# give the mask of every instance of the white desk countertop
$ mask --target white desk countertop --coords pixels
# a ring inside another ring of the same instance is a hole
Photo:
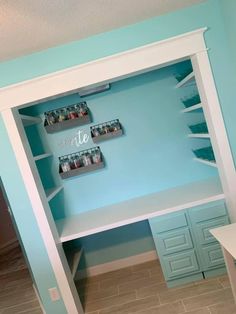
[[[61,242],[65,242],[71,240],[103,231],[126,225],[169,213],[209,203],[214,201],[221,200],[225,198],[219,179],[215,178],[205,180],[192,183],[136,198],[119,203],[92,210],[56,221],[56,223]]]
[[[236,259],[236,223],[235,223],[228,225],[213,229],[209,230],[212,234],[219,242],[232,256],[232,257]]]

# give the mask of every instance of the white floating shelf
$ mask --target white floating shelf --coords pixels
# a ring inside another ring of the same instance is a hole
[[[210,135],[207,133],[197,133],[193,134],[195,133],[191,133],[187,135],[189,136],[187,137],[192,138],[206,138],[210,139]]]
[[[42,159],[47,158],[53,155],[50,153],[45,153],[40,155],[34,156],[34,160],[37,161]]]
[[[189,83],[193,80],[195,79],[195,75],[194,72],[192,72],[188,75],[177,84],[176,84],[175,88],[179,88],[184,86],[185,85]]]
[[[202,104],[200,103],[195,105],[194,105],[190,107],[186,108],[181,111],[182,113],[186,113],[194,111],[200,109],[202,109]]]
[[[122,226],[141,221],[165,214],[208,203],[214,201],[221,200],[225,198],[220,182],[219,178],[212,178],[210,179],[196,182],[144,196],[132,199],[119,203],[92,210],[75,215],[56,221],[57,227],[61,242],[64,242]]]
[[[207,165],[214,167],[218,168],[217,167],[217,166],[216,162],[211,161],[199,158],[193,158],[193,160],[204,164]]]
[[[68,262],[72,275],[72,276],[74,279],[78,268],[78,266],[83,252],[83,248],[79,250],[72,250],[66,254],[67,256]]]
[[[36,117],[24,115],[20,114],[20,116],[22,120],[24,126],[30,126],[30,125],[42,123],[40,122],[42,121],[40,117]]]
[[[48,189],[45,191],[47,198],[48,202],[54,198],[54,197],[64,188],[61,186],[59,187]]]

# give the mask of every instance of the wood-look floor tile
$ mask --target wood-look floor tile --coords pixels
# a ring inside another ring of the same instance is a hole
[[[214,291],[199,295],[196,294],[194,297],[186,298],[188,299],[183,299],[183,302],[185,306],[188,311],[197,309],[208,306],[214,305],[218,303],[221,303],[231,301],[233,298],[232,292],[230,288],[226,288],[228,289],[223,289]]]
[[[29,310],[22,312],[18,313],[20,314],[43,314],[42,310],[40,308],[37,308]]]
[[[76,287],[79,294],[82,295],[86,295],[86,294],[98,292],[100,290],[100,286],[99,282],[97,282],[89,284],[84,284],[86,283],[81,284],[81,282],[77,282],[79,281],[75,282]]]
[[[234,301],[235,300],[230,300],[230,301],[217,304],[209,307],[210,311],[211,314],[236,314],[236,305]]]
[[[210,310],[206,307],[202,308],[196,310],[185,312],[183,313],[186,314],[211,314]],[[223,314],[222,312],[221,314]],[[227,314],[229,314],[228,312]]]
[[[184,312],[184,308],[182,303],[179,301],[171,303],[163,305],[162,305],[152,308],[146,309],[137,313],[141,314],[179,314]]]
[[[160,299],[162,304],[176,301],[182,299],[202,294],[216,290],[222,289],[222,286],[217,279],[214,280],[206,281],[207,282],[201,281],[199,284],[187,286],[182,288],[172,289],[160,293]]]
[[[1,310],[5,308],[19,304],[25,303],[36,299],[35,293],[33,289],[33,288],[29,290],[23,290],[20,292],[13,293],[9,295],[5,296],[0,296],[0,308]]]
[[[150,297],[149,297],[125,303],[126,304],[115,305],[111,307],[100,311],[99,314],[119,314],[138,313],[145,309],[154,307],[160,304],[159,299],[157,296],[152,296]]]
[[[77,281],[82,285],[87,284],[91,284],[99,282],[110,279],[113,280],[117,278],[124,278],[132,274],[131,267],[127,267],[129,268],[123,268],[115,271],[109,272],[100,275],[84,278]]]
[[[115,286],[121,284],[128,283],[139,280],[139,279],[150,278],[150,276],[148,270],[143,270],[133,273],[129,274],[125,276],[118,277],[106,279],[101,281],[100,284],[100,288],[103,289],[107,289],[113,286]]]
[[[84,306],[86,312],[89,312],[101,310],[107,308],[108,308],[114,305],[118,305],[122,304],[127,303],[136,299],[136,295],[135,292],[127,292],[129,293],[124,293],[117,296],[114,296],[97,300],[93,302],[87,303]]]
[[[230,287],[230,282],[228,276],[223,276],[218,279],[225,289],[226,288]]]
[[[155,285],[149,285],[145,287],[138,288],[136,291],[137,295],[137,298],[144,298],[148,296],[156,295],[161,292],[169,290],[168,289],[166,283],[162,282],[164,283],[153,284]]]
[[[80,297],[82,304],[85,304],[90,303],[96,300],[110,297],[118,295],[118,288],[119,287],[115,286],[108,289],[105,289],[98,291],[92,293],[90,292]]]
[[[154,285],[155,284],[163,283],[163,281],[159,276],[155,276],[149,277],[150,276],[146,276],[144,277],[131,280],[125,280],[125,283],[124,280],[120,282],[119,287],[119,292],[121,293],[136,290],[150,286]],[[137,274],[136,272],[135,274]]]
[[[22,282],[18,285],[13,288],[14,287],[10,287],[3,289],[5,290],[0,291],[0,297],[5,297],[6,295],[6,297],[10,296],[10,295],[15,293],[20,292],[23,290],[29,290],[33,289],[32,285],[32,281],[30,280],[28,281]]]
[[[153,260],[148,262],[140,264],[139,264],[132,266],[131,267],[132,272],[140,271],[141,270],[145,269],[161,271],[161,266],[159,260]]]
[[[16,306],[12,306],[2,310],[1,312],[0,310],[0,314],[10,314],[27,313],[36,313],[32,311],[39,311],[39,313],[43,313],[42,312],[39,306],[38,300],[35,299],[35,300],[25,303],[21,304],[17,304]]]

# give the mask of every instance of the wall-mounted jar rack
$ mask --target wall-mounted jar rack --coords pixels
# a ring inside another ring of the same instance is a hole
[[[102,154],[99,146],[96,147],[88,149],[78,152],[66,155],[59,157],[59,173],[62,179],[65,179],[82,174],[100,169],[104,167],[104,163]]]
[[[45,116],[44,126],[47,132],[48,133],[52,133],[61,131],[67,129],[91,123],[91,118],[90,114],[89,109],[86,102],[81,102],[76,104],[75,104],[64,107],[58,108],[54,110],[45,112],[44,114]]]
[[[116,120],[113,120],[95,125],[90,127],[91,135],[91,137],[94,143],[102,142],[103,141],[116,137],[121,136],[123,133],[122,127],[119,121],[119,119],[114,119]]]

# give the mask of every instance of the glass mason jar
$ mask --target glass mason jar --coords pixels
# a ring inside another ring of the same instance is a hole
[[[89,153],[85,153],[84,155],[83,153],[82,159],[83,157],[83,162],[84,166],[88,166],[92,164],[91,155]]]
[[[66,172],[71,170],[70,165],[69,159],[66,157],[63,158],[62,156],[60,159],[59,157],[60,163],[60,165],[63,172]]]
[[[92,160],[94,164],[100,163],[101,161],[101,153],[99,149],[94,149],[92,152]]]

